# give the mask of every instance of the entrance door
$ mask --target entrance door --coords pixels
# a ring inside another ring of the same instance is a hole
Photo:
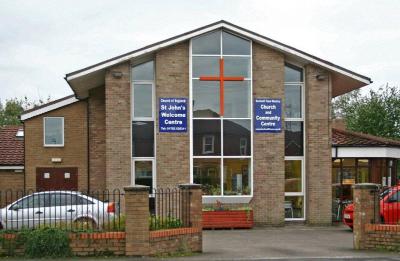
[[[52,190],[77,190],[78,186],[78,171],[76,167],[59,167],[55,168],[36,168],[36,190],[43,190],[47,191]]]

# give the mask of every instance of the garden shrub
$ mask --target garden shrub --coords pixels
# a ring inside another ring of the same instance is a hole
[[[50,228],[47,227],[33,230],[26,230],[19,233],[18,237],[18,241],[23,241],[25,246],[25,256],[33,258],[48,257],[65,257],[71,255],[71,250],[69,245],[69,241],[68,232],[62,230],[57,228]]]
[[[149,229],[152,230],[158,230],[165,229],[178,228],[183,226],[183,222],[180,219],[169,217],[162,218],[157,216],[151,216],[149,219]]]

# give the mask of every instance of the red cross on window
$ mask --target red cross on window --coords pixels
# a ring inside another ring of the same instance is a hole
[[[245,77],[239,76],[224,76],[224,60],[222,57],[219,62],[220,68],[220,75],[218,76],[200,76],[200,80],[203,81],[219,81],[220,83],[220,116],[224,116],[224,81],[243,81]]]

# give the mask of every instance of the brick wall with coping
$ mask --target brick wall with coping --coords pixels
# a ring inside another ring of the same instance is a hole
[[[306,200],[306,216],[308,224],[317,225],[331,225],[332,219],[332,211],[331,213],[332,202],[331,179],[332,181],[331,162],[332,157],[331,152],[331,110],[331,96],[330,73],[313,65],[307,65],[305,68],[305,103],[306,115],[305,128],[306,136],[305,140],[306,152]],[[317,80],[317,75],[325,75],[325,80]]]
[[[373,224],[365,224],[365,234],[364,249],[371,249],[396,251],[400,252],[400,225],[395,225]]]
[[[36,167],[78,167],[78,190],[87,191],[87,177],[88,173],[87,166],[88,161],[87,144],[87,106],[86,99],[69,105],[40,115],[29,119],[24,122],[25,138],[25,183],[26,189],[36,190]],[[64,147],[44,147],[43,134],[43,117],[64,117]],[[62,158],[62,163],[52,163],[51,158]]]
[[[182,43],[168,47],[157,52],[155,57],[156,83],[156,106],[155,110],[156,118],[156,128],[157,182],[157,187],[174,187],[178,184],[190,182],[190,132],[178,133],[159,133],[159,117],[158,113],[159,103],[159,98],[189,98],[189,42],[187,41]],[[189,131],[190,121],[187,121]]]
[[[283,132],[270,134],[262,133],[254,133],[253,149],[254,153],[253,160],[253,182],[254,188],[253,199],[250,204],[254,210],[254,220],[256,225],[283,225],[284,221],[284,130]],[[269,48],[253,42],[253,97],[259,97],[280,98],[284,103],[284,55]]]

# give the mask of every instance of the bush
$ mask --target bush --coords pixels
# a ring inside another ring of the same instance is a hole
[[[158,230],[165,229],[178,228],[183,226],[183,224],[181,220],[176,218],[169,217],[163,218],[155,216],[151,216],[149,219],[149,229],[152,230]]]
[[[65,257],[71,255],[71,250],[69,245],[69,241],[68,232],[62,230],[57,228],[49,228],[45,227],[39,229],[22,231],[18,237],[18,241],[23,242],[25,246],[25,256],[33,258],[48,257]]]

